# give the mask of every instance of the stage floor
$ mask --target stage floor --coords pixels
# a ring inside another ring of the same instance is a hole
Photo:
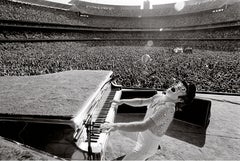
[[[167,133],[162,137],[161,144],[161,149],[153,156],[148,160],[239,160],[240,158],[240,97],[238,96],[213,95],[209,94],[197,94],[197,98],[206,99],[212,101],[210,123],[208,127],[204,133],[199,132],[199,129],[194,129],[192,125],[187,125],[181,122],[174,120]],[[122,131],[116,131],[111,133],[108,144],[106,154],[107,159],[110,160],[124,155],[132,150],[136,142],[137,133],[126,132]],[[125,122],[137,120],[141,120],[144,114],[135,114],[123,113],[118,115],[117,113],[116,122]],[[175,131],[177,127],[179,131]],[[175,133],[175,136],[170,134]]]

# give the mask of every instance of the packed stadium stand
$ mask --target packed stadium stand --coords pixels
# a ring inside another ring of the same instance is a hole
[[[47,1],[21,0],[0,0],[0,25],[19,22],[23,24],[29,23],[43,25],[64,25],[64,27],[74,27],[74,30],[52,29],[48,30],[44,29],[29,28],[20,30],[13,27],[2,27],[0,34],[0,39],[9,43],[1,44],[1,50],[3,51],[1,69],[1,75],[35,75],[55,72],[73,69],[108,69],[113,70],[117,74],[123,75],[121,79],[124,86],[140,87],[150,87],[156,79],[145,82],[134,73],[131,65],[127,65],[123,68],[116,60],[128,61],[134,59],[134,62],[142,54],[146,52],[151,52],[156,59],[160,57],[163,61],[168,60],[169,65],[168,67],[160,65],[157,69],[164,75],[170,72],[176,73],[175,77],[184,78],[194,75],[194,80],[198,85],[198,90],[207,91],[239,92],[238,84],[239,80],[239,60],[236,54],[240,51],[239,46],[240,4],[239,0],[196,0],[186,1],[182,10],[178,11],[174,8],[174,4],[153,5],[151,10],[148,8],[142,9],[138,6],[121,6],[98,4],[75,0],[73,0],[68,4],[60,4]],[[183,55],[171,55],[172,48],[180,46],[193,48],[196,55],[190,57],[186,59]],[[158,75],[161,79],[161,83],[155,87],[163,88],[172,83]],[[187,67],[190,67],[189,73],[179,72]],[[193,63],[184,62],[187,60],[192,62],[190,58],[194,58]],[[29,40],[28,43],[20,42],[20,40]],[[211,50],[210,53],[201,53],[206,50]],[[23,57],[19,58],[18,52],[22,53]],[[185,65],[181,66],[179,60],[183,61]],[[44,43],[38,42],[41,40],[49,41]],[[20,43],[12,43],[16,40],[19,40]],[[204,77],[206,73],[212,77]],[[174,76],[166,76],[169,80]],[[157,54],[164,53],[165,57]],[[202,73],[196,72],[200,70],[205,71]],[[30,42],[37,39],[36,43]],[[76,53],[84,53],[80,56]],[[229,69],[234,73],[228,73]],[[108,60],[109,56],[111,59],[110,63]],[[205,83],[200,84],[200,81]],[[179,68],[175,69],[177,65]]]
[[[56,8],[51,8],[54,3],[42,3],[37,6],[36,1],[31,5],[29,0],[25,1],[28,3],[19,3],[7,0],[4,0],[0,2],[2,6],[1,9],[1,19],[10,19],[25,20],[41,22],[52,22],[79,25],[85,25],[94,27],[134,29],[138,28],[143,29],[153,29],[167,28],[165,29],[174,28],[205,25],[211,25],[222,23],[234,23],[239,20],[240,10],[239,12],[240,2],[222,1],[224,0],[212,1],[203,3],[204,7],[200,4],[186,4],[184,8],[180,11],[176,11],[173,5],[165,5],[161,6],[167,10],[161,9],[146,9],[142,10],[138,8],[141,6],[134,6],[131,8],[124,6],[116,6],[95,4],[74,0],[70,1],[73,5],[62,5],[55,4]],[[69,12],[65,11],[68,7]],[[76,8],[78,8],[78,12],[76,12]],[[71,7],[73,11],[71,13]],[[173,10],[173,12],[168,10]],[[10,11],[14,10],[14,12]]]
[[[55,8],[68,10],[73,6],[69,4],[67,4],[59,3],[55,2],[39,0],[33,0],[35,1],[31,0],[17,0],[17,2],[20,2],[29,4],[33,4],[42,6]]]
[[[226,8],[230,5],[234,3],[236,1],[230,1],[230,2],[223,0],[216,0],[203,2],[199,1],[198,2],[194,1],[188,1],[184,2],[184,7],[179,11],[175,9],[175,3],[157,5],[153,5],[151,9],[140,9],[140,6],[116,6],[100,4],[91,3],[77,0],[71,0],[70,3],[75,5],[86,13],[90,15],[108,16],[119,17],[157,17],[164,16],[179,15],[193,13],[207,11],[212,11],[217,9]]]

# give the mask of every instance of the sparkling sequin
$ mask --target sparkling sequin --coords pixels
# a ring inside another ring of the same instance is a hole
[[[150,128],[149,130],[155,135],[160,137],[160,136],[164,135],[169,126],[173,119],[175,110],[175,104],[173,103],[167,102],[162,102],[161,99],[159,99],[161,96],[159,98],[155,98],[153,101],[153,103],[149,105],[148,110],[146,114],[145,119],[150,118],[153,120],[156,125]]]

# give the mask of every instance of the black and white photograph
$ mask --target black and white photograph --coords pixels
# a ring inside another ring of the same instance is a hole
[[[199,160],[228,160],[235,161],[240,160],[240,0],[0,0],[0,160],[10,161],[14,160],[85,161],[89,160],[108,161],[128,160],[132,161]]]

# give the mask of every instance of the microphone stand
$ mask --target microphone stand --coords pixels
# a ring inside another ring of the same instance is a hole
[[[89,115],[87,119],[87,120],[84,121],[84,124],[86,128],[87,135],[88,147],[88,151],[87,155],[88,155],[87,159],[90,160],[94,159],[94,155],[92,151],[91,143],[91,139],[93,128],[94,123],[90,120],[92,120],[92,115]]]

